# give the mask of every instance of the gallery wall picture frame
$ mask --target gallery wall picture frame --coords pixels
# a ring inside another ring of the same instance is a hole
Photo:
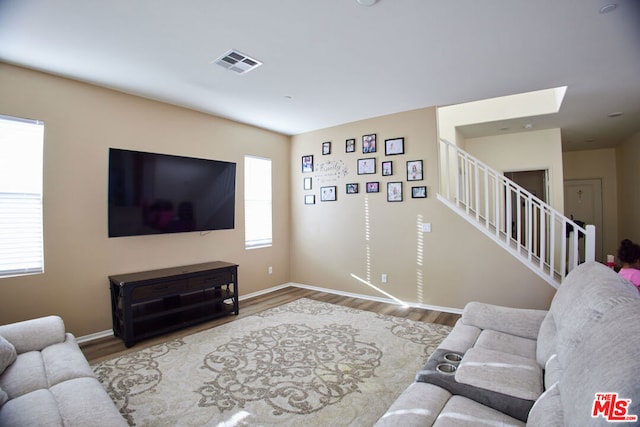
[[[366,192],[369,193],[378,193],[379,191],[379,182],[367,182],[366,185]]]
[[[413,187],[412,188],[412,198],[426,198],[427,196],[427,190],[426,186],[415,186]]]
[[[376,134],[368,134],[362,136],[362,152],[366,154],[367,153],[373,153],[377,152],[377,138]]]
[[[383,161],[382,164],[382,176],[389,176],[393,175],[393,170],[392,161]]]
[[[310,177],[305,177],[303,186],[304,190],[311,190],[312,188],[312,178]]]
[[[387,182],[387,202],[403,202],[402,186],[402,182]]]
[[[407,181],[416,181],[423,180],[423,160],[413,160],[411,161],[407,161]]]
[[[337,199],[337,190],[336,192],[337,187],[335,186],[326,186],[320,188],[320,200],[323,201],[336,201]]]
[[[345,144],[345,152],[348,153],[355,152],[355,146],[356,140],[352,138],[353,139],[346,139]]]
[[[349,194],[357,194],[359,191],[359,184],[357,183],[347,183],[346,186],[346,193]]]
[[[357,175],[370,174],[376,174],[376,158],[364,158],[362,159],[358,159],[357,168]]]
[[[397,155],[404,154],[404,137],[399,138],[385,139],[385,155]]]
[[[306,156],[302,156],[302,172],[304,173],[313,172],[313,155],[304,155]]]
[[[306,205],[310,205],[315,204],[315,195],[306,195],[305,194],[304,201]]]
[[[322,153],[323,155],[327,155],[331,153],[331,142],[323,142],[322,145]]]

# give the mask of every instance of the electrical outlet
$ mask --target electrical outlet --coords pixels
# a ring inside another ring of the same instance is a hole
[[[268,269],[268,273],[270,276],[273,272],[273,270],[272,266],[269,266]]]
[[[381,282],[383,283],[387,283],[387,274],[382,274],[381,278]]]

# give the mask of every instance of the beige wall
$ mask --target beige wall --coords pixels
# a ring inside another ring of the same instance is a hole
[[[640,182],[640,133],[637,133],[616,149],[619,207],[619,215],[618,230],[619,240],[628,238],[635,242],[640,243],[640,195],[638,189],[638,185]]]
[[[436,199],[437,169],[436,116],[435,108],[428,108],[346,124],[293,137],[291,156],[291,280],[302,284],[386,298],[383,294],[357,280],[355,276],[404,301],[442,307],[461,308],[469,301],[476,300],[519,307],[546,308],[555,290]],[[407,183],[405,170],[406,160],[424,160],[425,181]],[[384,156],[384,139],[405,137],[405,155]],[[386,202],[386,184],[390,181],[403,181],[404,202]],[[374,156],[377,160],[377,173],[373,175],[357,175],[357,159]],[[378,152],[372,155],[362,154],[361,136],[376,132],[378,140]],[[337,202],[320,202],[319,187],[324,185],[337,185],[338,195]],[[317,171],[303,174],[300,168],[302,155],[313,155]],[[411,199],[411,185],[427,185],[428,199]],[[382,177],[380,172],[382,160],[393,160],[393,177]],[[380,181],[381,193],[366,194],[364,190],[366,181]],[[345,195],[345,185],[352,182],[360,183],[360,194]],[[357,138],[356,153],[345,153],[345,139]],[[304,192],[302,179],[307,176],[313,177],[313,190]],[[332,154],[322,156],[321,147],[324,141],[332,141]],[[316,194],[316,205],[304,205],[304,194]],[[432,223],[432,233],[419,232],[421,222]],[[382,273],[388,274],[388,284],[381,284]]]
[[[564,198],[562,152],[560,129],[548,129],[550,130],[533,131],[477,138],[467,138],[465,150],[497,171],[506,172],[532,170],[548,170],[549,186],[550,192],[548,202],[552,207],[561,213],[564,212]]]
[[[0,114],[44,120],[45,124],[44,167],[44,200],[45,274],[0,279],[0,324],[50,314],[62,315],[70,331],[79,336],[111,329],[110,300],[107,275],[218,260],[239,263],[240,295],[258,291],[289,281],[289,221],[290,141],[289,137],[188,110],[0,63]],[[121,148],[232,161],[238,163],[236,189],[236,226],[235,230],[107,239],[107,159],[109,147]],[[243,220],[243,157],[246,153],[273,159],[274,211],[274,243],[272,248],[245,251]],[[267,266],[273,266],[273,275],[267,275]]]
[[[616,149],[604,149],[598,150],[571,151],[563,153],[564,180],[597,179],[602,180],[602,212],[603,216],[602,245],[603,261],[606,261],[606,254],[616,254],[619,242],[618,235],[618,195],[616,169]]]

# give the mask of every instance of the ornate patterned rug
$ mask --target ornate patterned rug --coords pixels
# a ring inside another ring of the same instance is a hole
[[[131,426],[271,426],[284,425],[327,426],[371,426],[413,380],[416,372],[449,332],[450,327],[373,313],[307,299],[296,301],[201,332],[137,351],[93,365],[93,370]]]

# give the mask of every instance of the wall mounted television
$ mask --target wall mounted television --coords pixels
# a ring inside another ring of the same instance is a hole
[[[229,229],[234,229],[236,164],[231,162],[109,148],[108,185],[108,237],[117,237]]]

